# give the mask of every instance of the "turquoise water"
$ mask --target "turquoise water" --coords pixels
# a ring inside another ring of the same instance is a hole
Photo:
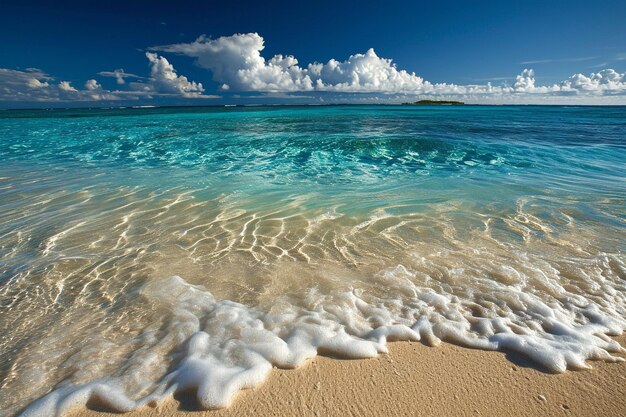
[[[272,366],[293,367],[318,353],[364,358],[384,352],[387,338],[450,342],[478,348],[521,351],[549,370],[586,367],[586,359],[615,360],[619,346],[598,334],[617,334],[626,328],[626,243],[626,107],[442,106],[284,107],[2,111],[0,117],[0,382],[3,392],[0,408],[13,415],[38,398],[53,392],[28,410],[35,415],[63,414],[65,406],[104,396],[115,410],[128,410],[187,386],[197,390],[199,407],[225,406],[239,388],[260,383]]]

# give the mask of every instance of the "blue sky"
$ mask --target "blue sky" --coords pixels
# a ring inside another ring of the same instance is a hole
[[[264,102],[400,101],[417,97],[459,97],[471,102],[546,102],[565,101],[623,103],[626,90],[626,3],[622,1],[429,2],[253,1],[188,1],[168,2],[136,0],[103,2],[69,1],[6,1],[0,7],[0,106],[9,107],[71,103],[78,105],[133,104],[206,104]],[[277,54],[294,56],[298,62],[276,61],[276,67],[268,61]],[[330,59],[343,65],[313,69],[308,64],[328,64]],[[134,76],[115,77],[108,73],[118,69]],[[251,71],[245,81],[237,77],[238,70]],[[248,67],[251,58],[256,60],[254,70]],[[243,38],[231,38],[236,34],[251,35]],[[577,73],[586,78],[569,79]],[[229,72],[217,77],[215,71]],[[146,51],[157,55],[147,58]],[[467,88],[477,84],[484,88]]]

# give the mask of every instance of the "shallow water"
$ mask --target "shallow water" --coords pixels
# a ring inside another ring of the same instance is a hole
[[[385,351],[386,340],[419,340],[436,345],[440,340],[484,349],[521,351],[550,372],[585,367],[588,359],[616,360],[620,346],[607,337],[626,330],[626,107],[439,107],[341,106],[315,107],[4,111],[0,115],[0,410],[5,414],[43,415],[62,415],[68,407],[97,400],[120,412],[163,398],[178,390],[194,389],[201,409],[225,406],[239,389],[260,383],[273,366],[292,368],[318,353],[341,357],[370,357]]]

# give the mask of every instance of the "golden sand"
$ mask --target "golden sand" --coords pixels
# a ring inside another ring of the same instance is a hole
[[[128,414],[127,417],[177,416],[184,417],[267,416],[455,416],[602,416],[613,417],[626,416],[626,363],[590,362],[593,369],[554,374],[544,372],[518,355],[467,349],[447,344],[432,348],[419,343],[399,342],[390,344],[390,353],[374,359],[362,360],[338,360],[319,356],[296,370],[274,370],[265,383],[254,389],[240,392],[228,409],[209,411],[195,411],[192,399],[182,394],[153,408],[147,407]],[[72,417],[103,417],[109,414],[98,410],[98,404],[92,404],[90,410],[77,410]],[[625,346],[626,336],[617,339]]]

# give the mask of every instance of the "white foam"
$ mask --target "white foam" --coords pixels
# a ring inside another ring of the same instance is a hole
[[[455,296],[416,286],[407,278],[416,273],[401,265],[382,271],[383,278],[397,283],[409,296],[364,301],[363,291],[357,290],[325,296],[312,290],[308,304],[297,306],[277,298],[275,307],[266,312],[226,300],[218,301],[202,287],[189,284],[179,277],[153,281],[142,290],[141,297],[166,316],[164,332],[157,337],[153,328],[146,329],[144,337],[154,339],[153,347],[171,344],[172,348],[163,355],[141,352],[126,373],[80,385],[64,385],[29,406],[23,413],[24,417],[63,416],[69,409],[95,401],[113,410],[122,412],[163,400],[178,392],[194,391],[199,408],[206,409],[227,407],[238,390],[256,386],[264,380],[273,367],[294,368],[318,354],[347,358],[369,358],[387,352],[386,342],[400,340],[422,341],[432,346],[444,341],[480,349],[517,351],[554,372],[590,367],[586,360],[623,361],[610,353],[625,351],[618,343],[604,335],[619,335],[626,326],[618,314],[611,317],[593,304],[548,305],[533,294],[513,290],[520,310],[511,309],[500,315],[489,313],[481,317],[471,310],[473,306]],[[168,362],[163,377],[153,383],[155,362]],[[129,381],[146,381],[140,393],[126,391]]]

